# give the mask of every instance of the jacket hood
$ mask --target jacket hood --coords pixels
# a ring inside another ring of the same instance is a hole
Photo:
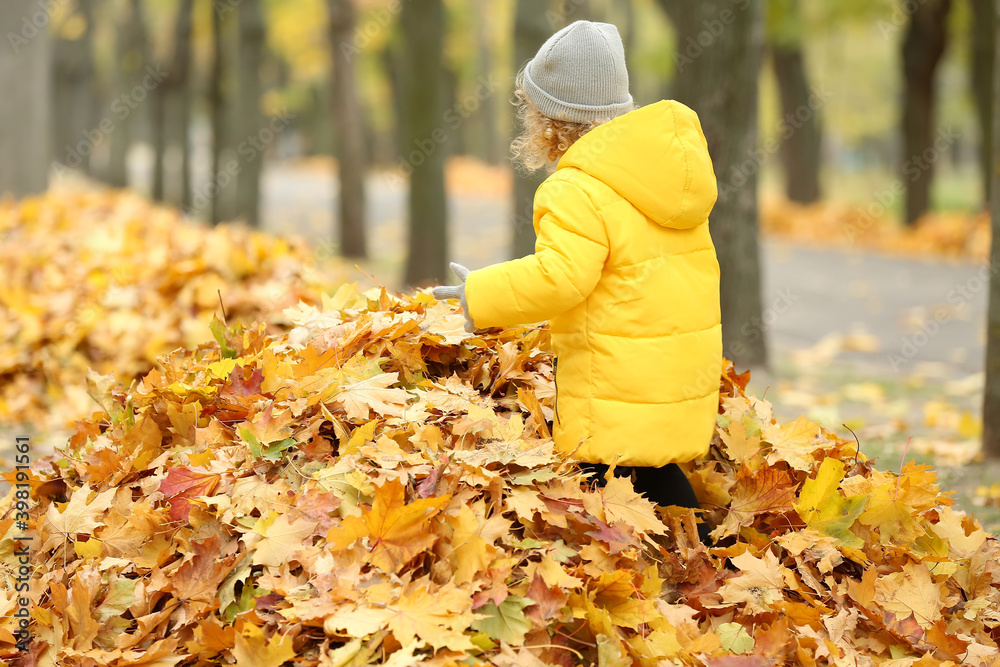
[[[696,113],[688,107],[674,100],[664,100],[627,113],[599,126],[582,137],[560,159],[557,169],[577,168],[605,183],[657,224],[674,229],[690,229],[706,222],[717,198],[717,184],[705,137]]]

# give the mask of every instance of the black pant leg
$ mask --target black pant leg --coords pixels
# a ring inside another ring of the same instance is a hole
[[[636,480],[635,485],[636,491],[642,493],[655,504],[663,506],[671,505],[694,509],[700,509],[700,505],[693,489],[683,470],[674,462],[660,468],[652,467],[636,467]],[[708,525],[700,521],[697,526],[701,541],[707,545],[711,544]]]
[[[644,494],[652,501],[658,505],[672,505],[696,509],[700,509],[700,505],[687,477],[675,462],[662,467],[637,467],[636,489]]]
[[[588,473],[592,473],[590,479],[592,483],[596,483],[597,487],[602,487],[606,485],[605,475],[608,470],[608,465],[601,463],[595,463],[581,462],[579,466],[581,470]]]

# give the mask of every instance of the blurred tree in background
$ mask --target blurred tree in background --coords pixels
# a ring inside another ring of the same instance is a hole
[[[517,0],[514,30],[514,51],[513,66],[516,71],[520,71],[534,56],[545,41],[553,32],[549,19],[552,4],[537,0]],[[547,175],[543,169],[533,172],[516,172],[514,183],[513,208],[514,234],[512,248],[512,257],[516,258],[528,255],[534,252],[535,236],[533,226],[533,211],[532,206],[535,191]],[[521,128],[515,125],[515,133],[519,133]],[[512,112],[512,123],[516,123]]]
[[[799,0],[770,0],[767,9],[767,42],[779,91],[781,114],[787,125],[780,148],[780,155],[786,178],[785,194],[790,201],[807,204],[820,200],[820,165],[822,137],[819,111],[809,106],[813,91],[806,65],[803,46],[804,30]]]
[[[697,111],[711,152],[719,188],[719,196],[710,218],[710,228],[716,247],[722,273],[721,296],[724,354],[739,364],[758,367],[767,365],[767,352],[764,338],[758,324],[762,318],[760,257],[758,241],[758,179],[762,158],[757,157],[757,113],[759,76],[764,44],[763,5],[759,3],[734,0],[706,0],[696,3],[679,0],[658,0],[675,25],[679,34],[698,37],[679,53],[675,92],[677,99]]]
[[[901,101],[902,129],[903,133],[902,178],[907,183],[905,217],[906,224],[913,224],[930,208],[930,190],[935,168],[936,101],[935,88],[938,67],[948,42],[948,18],[952,5],[952,0],[926,0],[913,6],[902,47],[904,91]]]
[[[266,26],[261,0],[240,0],[238,8],[238,55],[236,62],[239,97],[236,126],[239,130],[236,160],[242,164],[236,179],[237,215],[245,219],[250,226],[259,226],[260,181],[266,147],[274,138],[274,134],[266,128],[261,110],[262,98],[261,68],[263,64]]]
[[[0,122],[0,194],[28,195],[45,190],[47,184],[50,159],[49,137],[51,62],[50,43],[48,29],[49,17],[43,13],[33,0],[6,0],[0,8],[0,32],[5,42],[0,54]]]
[[[356,81],[356,59],[361,51],[354,44],[356,14],[352,0],[328,0],[331,48],[333,65],[332,96],[333,123],[336,129],[339,184],[339,220],[341,253],[346,257],[363,258],[367,255],[364,219],[365,209],[364,179],[365,167],[364,129]]]
[[[446,151],[442,146],[447,138],[443,125],[444,111],[443,45],[445,32],[445,15],[442,0],[408,0],[403,6],[401,20],[405,49],[405,73],[402,86],[405,103],[399,124],[403,128],[405,169],[410,173],[409,204],[409,248],[404,281],[409,285],[424,285],[435,282],[444,282],[447,278],[447,240],[446,227],[447,213],[445,195],[444,170]]]
[[[997,18],[993,0],[969,0],[971,10],[970,33],[971,55],[970,82],[976,109],[976,117],[980,132],[979,154],[984,204],[990,201],[992,152],[993,141],[992,128],[993,121],[992,116],[994,57]]]
[[[59,26],[57,38],[53,40],[53,98],[54,152],[53,159],[85,172],[89,171],[91,151],[87,150],[70,155],[65,155],[65,147],[76,143],[76,138],[91,129],[96,118],[96,104],[94,48],[95,0],[78,0],[79,11]]]
[[[984,396],[983,401],[983,452],[989,459],[1000,459],[1000,273],[997,269],[1000,265],[1000,132],[993,132],[989,155],[989,181],[992,237],[991,244],[989,292],[987,324]],[[992,79],[992,100],[1000,99],[1000,50],[995,50],[993,56]],[[993,2],[991,23],[995,29],[1000,28],[1000,2]],[[991,110],[993,127],[1000,127],[1000,105],[994,105]],[[976,18],[983,19],[985,15],[981,14]]]

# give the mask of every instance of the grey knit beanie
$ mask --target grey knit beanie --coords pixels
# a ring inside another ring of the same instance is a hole
[[[623,44],[616,25],[580,20],[569,25],[551,36],[542,46],[534,58],[525,66],[523,74],[523,88],[530,102],[544,115],[552,119],[576,122],[588,122],[605,118],[614,118],[633,109],[633,100],[629,92],[629,84]]]

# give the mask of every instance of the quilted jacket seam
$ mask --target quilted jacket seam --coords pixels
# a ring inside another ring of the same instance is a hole
[[[703,328],[681,331],[645,335],[623,334],[618,334],[595,331],[587,331],[592,334],[599,335],[619,338],[642,339],[649,339],[664,338],[705,332],[716,328],[720,326],[720,321]]]
[[[704,399],[718,394],[719,389],[713,389],[708,393],[689,398],[669,400],[670,401],[634,401],[617,398],[592,397],[591,401],[599,401],[619,403],[623,403],[633,405],[668,405],[696,401]]]

